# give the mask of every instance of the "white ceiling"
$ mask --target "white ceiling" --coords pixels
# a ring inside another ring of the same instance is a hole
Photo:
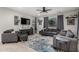
[[[47,7],[47,9],[53,9],[50,11],[47,12],[49,13],[40,13],[40,11],[36,11],[37,9],[41,9],[43,7],[7,7],[10,9],[17,11],[21,13],[27,14],[28,15],[37,17],[38,16],[51,15],[56,14],[61,12],[61,13],[73,10],[78,9],[77,7]]]

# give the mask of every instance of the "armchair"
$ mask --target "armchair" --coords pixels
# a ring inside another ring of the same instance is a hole
[[[70,37],[67,35],[68,36],[63,35],[65,36],[58,34],[58,35],[54,35],[53,40],[53,47],[57,49],[60,48],[61,50],[61,47],[59,47],[59,42],[57,40],[61,41],[61,43],[64,42],[61,40],[65,40],[64,41],[67,40],[68,40],[69,44],[65,46],[69,47],[70,48],[65,48],[65,50],[68,50],[70,52],[74,52],[78,51],[78,47],[77,49],[78,45],[78,39],[74,37]],[[65,45],[62,44],[63,47],[63,49]],[[58,38],[57,39],[57,37],[58,37]],[[59,40],[59,38],[60,38],[60,39]]]

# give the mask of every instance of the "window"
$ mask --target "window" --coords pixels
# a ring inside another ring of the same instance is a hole
[[[57,23],[57,21],[56,17],[48,17],[48,27],[56,27]]]

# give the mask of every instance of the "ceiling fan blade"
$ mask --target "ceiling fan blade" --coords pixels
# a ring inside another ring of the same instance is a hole
[[[37,9],[37,11],[41,11],[43,10]]]
[[[42,12],[43,11],[39,12],[42,13]]]
[[[47,11],[43,12],[42,10],[40,13],[49,13]]]
[[[45,11],[51,11],[53,9],[48,9]]]
[[[47,10],[46,13],[48,13]]]

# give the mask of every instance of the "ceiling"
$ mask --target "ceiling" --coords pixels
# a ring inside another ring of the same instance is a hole
[[[35,17],[47,15],[48,16],[49,15],[58,14],[56,13],[61,13],[69,11],[79,9],[76,7],[45,7],[48,9],[53,9],[50,11],[47,12],[49,13],[40,13],[40,11],[35,11],[38,9],[42,9],[42,7],[8,7],[8,8],[18,12],[26,14],[31,16],[35,16]]]

